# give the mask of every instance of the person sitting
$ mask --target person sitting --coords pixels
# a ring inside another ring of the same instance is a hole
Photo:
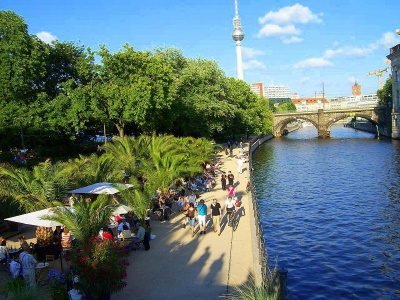
[[[8,253],[8,249],[6,245],[6,241],[2,236],[0,239],[0,263],[5,263],[7,261]]]
[[[126,219],[122,219],[122,220],[121,224],[120,222],[117,229],[118,233],[118,234],[122,232],[123,231],[123,227],[125,224],[128,228],[129,230],[130,228],[129,222],[128,224],[126,221]]]
[[[122,217],[120,215],[116,215],[115,217],[114,215],[114,221],[119,224],[122,222]]]
[[[133,238],[133,242],[132,244],[134,248],[135,249],[140,247],[140,244],[142,244],[144,240],[146,232],[145,228],[139,223],[136,226],[137,231],[135,236]]]
[[[18,241],[20,245],[20,248],[22,248],[22,245],[25,243],[27,243],[24,236],[22,235],[21,234],[18,238]]]
[[[104,227],[101,234],[101,238],[104,240],[108,240],[113,241],[114,239],[113,233],[111,229],[107,227]]]
[[[119,237],[120,238],[124,240],[127,239],[131,239],[132,237],[132,233],[128,226],[126,224],[121,228],[124,229],[120,232]]]
[[[68,228],[64,228],[64,230],[61,235],[61,243],[62,249],[63,251],[67,251],[71,249],[72,247],[72,237],[70,232]]]

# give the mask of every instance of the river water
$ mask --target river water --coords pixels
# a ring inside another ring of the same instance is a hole
[[[287,293],[289,299],[400,299],[400,142],[374,139],[374,135],[335,125],[331,131],[331,139],[318,139],[316,130],[312,127],[307,127],[292,133],[285,137],[277,138],[267,142],[256,151],[253,158],[254,182],[261,211],[261,221],[263,226],[270,266],[274,267],[276,259],[279,267],[288,269]]]

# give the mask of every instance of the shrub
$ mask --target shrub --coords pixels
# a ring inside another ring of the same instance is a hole
[[[71,261],[74,274],[78,275],[80,279],[80,283],[85,292],[92,296],[95,300],[103,296],[117,291],[126,286],[126,282],[124,280],[126,277],[126,266],[127,264],[124,258],[123,252],[113,241],[103,240],[94,238],[87,243],[79,250],[72,254]]]

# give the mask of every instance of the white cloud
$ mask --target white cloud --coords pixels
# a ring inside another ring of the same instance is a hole
[[[341,55],[351,57],[365,57],[372,53],[375,49],[374,47],[370,46],[366,47],[344,47],[333,49],[327,49],[324,54],[324,57],[329,59],[330,58]]]
[[[249,59],[253,59],[259,56],[261,56],[265,54],[265,52],[261,50],[253,48],[247,47],[242,47],[242,52],[243,58],[244,60]]]
[[[43,31],[38,33],[37,32],[36,36],[45,43],[50,44],[56,40],[57,40],[57,37],[49,32]]]
[[[274,24],[265,24],[259,31],[257,36],[261,38],[262,37],[270,37],[286,35],[297,35],[301,34],[301,30],[298,29],[293,25],[282,26]]]
[[[332,62],[323,57],[314,57],[316,58],[312,58],[306,59],[295,64],[294,67],[296,69],[303,69],[318,68],[322,68],[329,67],[333,66]]]
[[[243,66],[244,70],[262,70],[266,69],[266,68],[265,64],[260,61],[255,59],[253,59],[243,62]]]
[[[288,38],[284,37],[281,37],[282,42],[285,44],[299,43],[303,41],[303,39],[296,36],[293,36]]]
[[[388,49],[400,43],[400,37],[393,32],[387,32],[382,35],[382,36],[375,44],[376,46],[386,48],[384,49]]]
[[[309,8],[298,3],[291,6],[287,6],[282,8],[277,11],[270,11],[262,17],[258,19],[260,24],[265,24],[268,22],[279,24],[296,24],[294,23],[306,24],[312,22],[321,23],[323,19],[319,18],[323,15],[321,14],[316,14],[312,12]]]

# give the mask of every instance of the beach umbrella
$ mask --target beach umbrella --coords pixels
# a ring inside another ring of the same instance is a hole
[[[67,193],[76,194],[107,194],[111,195],[119,193],[122,190],[124,190],[132,187],[134,185],[128,184],[113,183],[105,182],[100,182],[102,183],[97,183],[87,186],[72,190]]]
[[[113,215],[127,214],[129,212],[133,210],[128,206],[122,204],[116,208],[113,212]]]
[[[50,216],[54,215],[53,210],[53,208],[47,208],[49,209],[45,209],[25,214],[5,219],[7,221],[15,222],[30,225],[45,227],[50,227],[61,226],[63,225],[55,221],[41,219],[45,216]]]

